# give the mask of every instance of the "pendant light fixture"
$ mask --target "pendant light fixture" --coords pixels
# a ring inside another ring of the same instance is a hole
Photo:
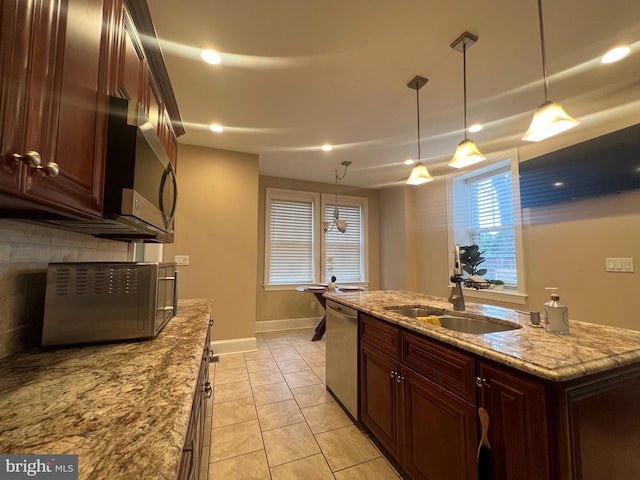
[[[335,228],[341,233],[345,233],[348,225],[346,220],[340,220],[339,216],[338,205],[338,197],[337,188],[336,188],[334,209],[333,214],[332,221],[322,221],[322,227],[324,233],[329,233]],[[340,164],[345,167],[342,176],[339,176],[337,170],[334,171],[335,175],[335,183],[337,187],[338,180],[342,180],[345,178],[348,167],[353,163],[349,161],[344,161]]]
[[[466,50],[475,44],[479,37],[468,32],[465,32],[449,46],[454,49],[463,53],[463,79],[464,101],[464,139],[460,142],[452,159],[448,165],[454,168],[462,168],[477,163],[486,159],[481,153],[475,143],[467,137],[468,130],[467,127],[467,100],[466,77]]]
[[[579,124],[579,121],[573,118],[565,112],[562,106],[549,100],[548,91],[548,84],[546,64],[546,58],[542,9],[542,1],[538,0],[538,7],[542,62],[545,102],[535,110],[532,121],[528,130],[522,138],[522,140],[536,142],[543,140],[572,128]]]
[[[419,91],[428,81],[428,79],[420,76],[415,76],[407,85],[408,87],[416,91],[417,119],[417,163],[413,168],[409,177],[406,182],[408,185],[420,185],[429,182],[433,180],[426,167],[421,161],[420,134],[420,121],[419,98]]]

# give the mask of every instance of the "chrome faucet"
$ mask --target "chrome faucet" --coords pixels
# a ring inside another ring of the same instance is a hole
[[[449,303],[453,304],[454,311],[465,311],[465,305],[463,293],[461,285],[464,281],[462,277],[463,274],[460,259],[460,246],[456,243],[455,248],[454,264],[453,273],[449,280],[454,284],[450,288],[450,293],[448,299]]]

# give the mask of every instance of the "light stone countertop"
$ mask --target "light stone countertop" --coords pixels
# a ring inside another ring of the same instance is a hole
[[[155,339],[79,347],[67,347],[22,354],[0,361],[0,454],[78,454],[79,478],[95,480],[175,479],[178,471],[211,312],[210,300],[180,300],[178,316],[172,318]]]
[[[640,362],[640,332],[578,321],[570,319],[570,335],[549,334],[542,328],[531,328],[529,316],[506,308],[467,303],[465,312],[454,312],[451,304],[445,299],[437,297],[402,291],[367,291],[352,293],[325,293],[325,297],[360,311],[472,353],[542,378],[558,382],[570,380]],[[388,311],[388,308],[426,306],[445,309],[447,314],[516,322],[522,325],[520,329],[482,335],[463,333],[432,325]]]

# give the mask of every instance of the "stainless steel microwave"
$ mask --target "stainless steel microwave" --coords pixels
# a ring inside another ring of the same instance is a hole
[[[42,340],[42,345],[64,345],[148,338],[154,338],[173,316],[177,314],[177,272],[175,263],[117,262],[74,262],[70,263],[50,263],[47,272]]]
[[[162,240],[163,235],[172,234],[178,194],[175,170],[152,124],[148,119],[139,103],[120,98],[112,97],[110,103],[105,171],[103,215],[127,225],[140,234],[140,238],[155,238]]]

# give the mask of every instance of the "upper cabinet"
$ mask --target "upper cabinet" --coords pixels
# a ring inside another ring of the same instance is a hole
[[[177,160],[177,137],[185,133],[181,122],[175,97],[165,67],[159,44],[148,9],[145,2],[130,0],[118,0],[119,11],[114,12],[113,54],[111,60],[113,66],[111,77],[110,94],[139,103],[148,117],[174,166]]]
[[[175,167],[177,152],[176,136],[184,133],[176,103],[146,3],[142,1],[108,0],[3,0],[0,4],[0,163],[0,213],[3,217],[46,219],[65,218],[98,220],[102,217],[109,103],[109,96],[118,96],[140,104],[155,127],[158,137]]]
[[[105,52],[102,46],[103,7],[101,1],[88,0],[56,1],[30,0],[9,0],[2,2],[0,17],[2,21],[0,56],[3,72],[1,88],[2,102],[0,121],[2,161],[0,184],[3,191],[52,209],[61,209],[79,215],[100,215],[102,211],[102,177],[104,166],[106,117],[96,113],[104,112],[107,104],[106,86],[101,69]]]

